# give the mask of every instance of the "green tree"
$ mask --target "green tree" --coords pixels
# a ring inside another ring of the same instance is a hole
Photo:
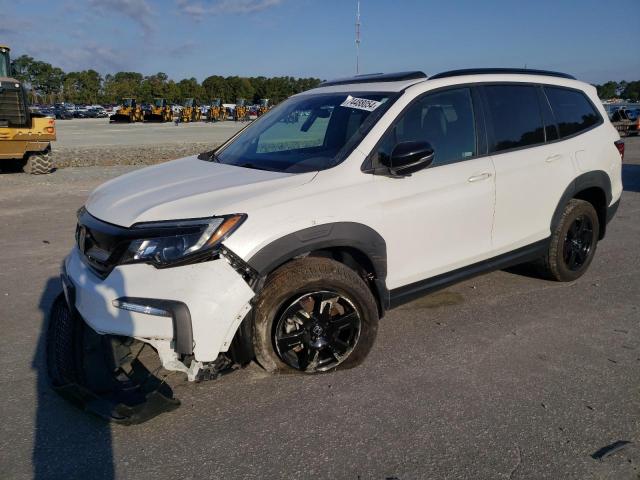
[[[621,93],[623,98],[633,100],[631,101],[637,102],[640,98],[640,80],[636,81],[632,81],[627,83],[624,89]]]
[[[619,87],[618,83],[613,81],[609,81],[601,85],[596,85],[597,90],[599,98],[604,99],[609,99],[617,96],[618,91]]]
[[[61,90],[65,75],[63,71],[58,67],[54,67],[49,63],[36,60],[27,55],[23,55],[12,61],[12,68],[15,77],[31,89],[31,96],[33,101],[41,101],[46,102],[53,101]]]
[[[142,82],[140,88],[140,101],[145,102],[151,102],[155,97],[167,98],[167,93],[168,75],[162,72],[157,73],[157,74],[145,77]]]
[[[63,83],[63,95],[65,100],[75,103],[92,104],[98,103],[101,97],[102,91],[102,78],[100,74],[94,70],[88,70],[79,72],[71,72],[67,74]]]
[[[217,75],[213,75],[206,78],[202,83],[206,100],[210,101],[216,98],[220,98],[224,102],[231,102],[230,98],[231,96],[228,85],[225,78]]]
[[[122,98],[131,97],[139,98],[141,86],[143,79],[143,75],[136,72],[119,72],[113,75],[106,75],[104,82],[104,98],[109,103],[116,103],[120,102]]]
[[[179,90],[181,100],[188,98],[193,98],[199,101],[205,96],[203,87],[198,83],[196,79],[192,77],[193,78],[188,79],[184,79],[177,83],[177,86]]]

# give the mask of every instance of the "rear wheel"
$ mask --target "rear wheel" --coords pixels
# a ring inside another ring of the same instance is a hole
[[[266,286],[259,295],[254,312],[254,323],[253,340],[257,361],[269,372],[296,372],[313,373],[324,372],[340,368],[351,368],[361,363],[370,351],[377,333],[378,317],[376,302],[366,283],[355,271],[335,261],[324,258],[306,258],[293,261],[283,266],[271,275]]]
[[[26,173],[35,175],[52,173],[51,172],[53,169],[53,162],[49,152],[42,152],[38,153],[30,153],[26,161],[24,161],[23,170]]]
[[[594,257],[597,246],[599,231],[599,219],[593,206],[588,202],[576,199],[571,199],[565,208],[558,225],[552,235],[548,252],[541,261],[542,270],[546,277],[559,281],[573,281],[585,273]]]

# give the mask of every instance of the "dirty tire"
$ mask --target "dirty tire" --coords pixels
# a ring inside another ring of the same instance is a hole
[[[367,284],[356,272],[344,265],[330,259],[318,257],[309,257],[291,261],[269,275],[265,286],[259,294],[254,308],[253,343],[256,359],[265,370],[271,373],[305,373],[284,363],[277,354],[274,344],[274,335],[275,325],[283,309],[292,298],[305,293],[320,290],[332,290],[349,299],[360,315],[360,333],[353,349],[343,361],[331,370],[352,368],[360,364],[368,354],[376,338],[378,323],[378,315],[377,304]]]
[[[50,311],[46,337],[46,353],[47,369],[50,381],[55,387],[72,383],[78,383],[81,379],[81,371],[79,354],[81,353],[82,323],[69,309],[63,294],[59,294],[53,304]]]
[[[595,254],[599,235],[599,219],[594,207],[587,201],[576,199],[571,199],[566,206],[558,224],[552,235],[547,253],[537,264],[538,269],[545,278],[563,282],[574,281],[586,272]],[[580,218],[586,218],[591,224],[591,234],[586,236],[590,238],[590,248],[586,258],[577,269],[573,270],[568,266],[565,257],[566,239],[571,226]]]
[[[38,175],[51,173],[53,169],[53,162],[49,152],[43,152],[41,153],[34,153],[30,154],[28,158],[25,162],[23,167],[23,171],[28,174]]]

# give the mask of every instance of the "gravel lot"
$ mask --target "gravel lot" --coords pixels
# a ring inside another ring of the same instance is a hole
[[[0,175],[0,317],[3,329],[0,351],[0,395],[3,411],[0,433],[0,478],[297,478],[374,479],[452,478],[505,479],[639,479],[640,468],[640,138],[629,138],[623,174],[625,186],[621,207],[587,274],[575,283],[560,284],[502,271],[479,277],[391,311],[381,323],[378,339],[368,360],[360,368],[318,376],[270,376],[254,365],[216,381],[198,384],[176,383],[175,394],[183,403],[179,409],[136,427],[111,426],[73,408],[47,388],[43,351],[45,315],[59,290],[58,267],[73,243],[75,212],[95,185],[136,167],[124,166],[61,169],[50,176]],[[634,442],[600,462],[590,457],[598,449],[619,440]]]
[[[230,121],[215,123],[198,122],[181,124],[177,126],[172,123],[156,123],[110,124],[108,119],[74,119],[56,121],[58,141],[53,143],[52,153],[55,164],[59,168],[79,166],[148,165],[191,155],[213,149],[247,124]]]

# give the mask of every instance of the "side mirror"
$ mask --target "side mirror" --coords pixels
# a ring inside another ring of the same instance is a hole
[[[430,143],[422,141],[409,141],[407,142],[402,142],[396,145],[393,150],[390,157],[390,165],[386,165],[389,169],[390,173],[395,176],[406,176],[425,168],[431,164],[434,158],[435,153]]]

